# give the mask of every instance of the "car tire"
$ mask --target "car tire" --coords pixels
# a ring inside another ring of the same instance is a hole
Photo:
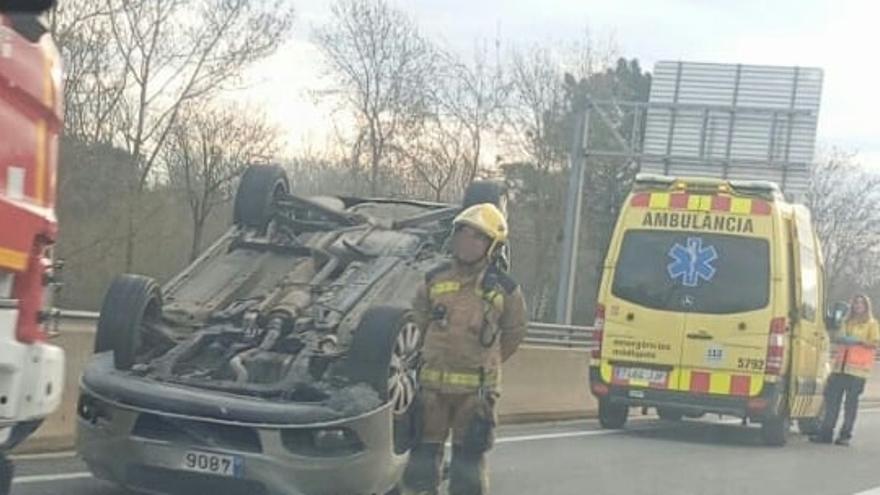
[[[613,404],[606,398],[599,399],[599,421],[602,428],[607,429],[622,429],[625,425],[628,419],[629,409],[626,405],[617,404]]]
[[[789,433],[791,422],[787,416],[772,416],[763,420],[761,424],[761,436],[764,444],[768,446],[781,447],[786,445]]]
[[[277,198],[289,194],[290,189],[289,182],[284,169],[276,165],[251,165],[242,176],[236,192],[233,209],[233,224],[256,229],[264,233],[268,225],[277,211]]]
[[[377,306],[367,310],[362,317],[353,337],[344,369],[344,373],[348,381],[365,383],[378,392],[382,401],[391,401],[394,421],[394,446],[396,454],[404,454],[414,446],[419,418],[416,403],[419,388],[418,373],[421,357],[422,331],[415,322],[411,311],[391,306]]]
[[[128,370],[134,365],[139,350],[143,342],[143,326],[151,322],[158,323],[161,317],[162,305],[161,291],[157,283],[151,278],[138,275],[125,274],[114,278],[104,298],[97,325],[95,344],[95,353],[113,350],[115,369]]]
[[[657,408],[657,414],[660,419],[664,421],[675,422],[679,422],[683,420],[684,414],[682,411],[674,409],[662,408]]]
[[[462,203],[462,207],[467,208],[479,204],[488,203],[492,204],[499,208],[507,216],[507,198],[506,191],[502,183],[491,181],[475,181],[466,187]]]

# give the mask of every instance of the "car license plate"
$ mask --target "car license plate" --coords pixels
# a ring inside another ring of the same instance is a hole
[[[187,451],[183,457],[181,464],[181,469],[189,471],[228,477],[240,477],[242,472],[243,462],[242,457],[231,455],[224,455],[207,452],[197,451]]]
[[[615,370],[615,376],[618,380],[639,381],[651,383],[665,383],[667,378],[667,372],[665,371],[640,368],[617,367]]]

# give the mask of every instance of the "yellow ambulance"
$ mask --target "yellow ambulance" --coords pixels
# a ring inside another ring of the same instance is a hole
[[[839,323],[825,316],[823,261],[809,212],[804,206],[787,202],[777,185],[767,182],[640,175],[622,210],[607,254],[596,314],[599,348],[593,352],[590,370],[591,392],[598,398],[600,421],[605,428],[623,428],[631,407],[655,408],[662,419],[673,420],[713,413],[736,416],[761,424],[762,437],[767,445],[784,445],[793,418],[805,433],[814,428],[822,407],[824,383],[829,372],[829,337],[825,327]]]

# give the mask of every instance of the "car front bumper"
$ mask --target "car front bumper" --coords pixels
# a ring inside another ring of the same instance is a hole
[[[402,475],[408,455],[394,452],[392,409],[390,404],[357,416],[321,422],[258,423],[225,418],[183,415],[165,409],[122,402],[90,387],[84,378],[78,407],[77,450],[95,476],[136,491],[159,494],[194,493],[233,495],[331,495],[382,494],[390,490]],[[235,456],[241,464],[235,477],[190,472],[183,468],[184,457],[190,451]],[[344,448],[317,448],[310,442],[319,431],[344,431],[352,441]],[[216,393],[218,406],[222,406],[226,396]]]

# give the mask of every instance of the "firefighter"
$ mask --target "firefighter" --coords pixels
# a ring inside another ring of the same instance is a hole
[[[849,445],[859,405],[859,395],[864,391],[866,380],[874,366],[875,351],[880,342],[880,328],[873,314],[870,300],[865,294],[857,294],[852,299],[850,305],[851,309],[841,333],[833,339],[836,346],[833,371],[829,377],[825,392],[825,415],[818,434],[810,439],[818,443],[831,443],[842,403],[844,407],[844,421],[835,444],[844,446]]]
[[[426,329],[423,349],[424,365],[420,373],[421,395],[418,413],[421,417],[420,440],[413,450],[403,480],[403,494],[436,495],[440,484],[446,438],[452,432],[452,458],[449,468],[449,495],[482,495],[489,492],[485,454],[493,445],[497,415],[495,407],[500,394],[501,364],[514,354],[525,335],[527,322],[525,304],[521,290],[511,277],[498,268],[498,257],[508,236],[507,223],[501,211],[492,204],[479,204],[466,209],[453,221],[452,260],[428,272],[424,283],[417,292],[414,307],[418,323]]]

